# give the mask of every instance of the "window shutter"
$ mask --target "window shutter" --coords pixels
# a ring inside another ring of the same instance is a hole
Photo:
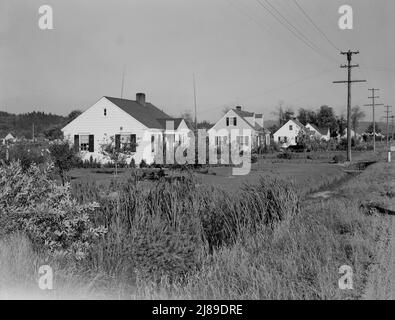
[[[90,152],[94,152],[94,135],[89,135],[89,146],[88,151]]]
[[[131,150],[132,152],[136,152],[136,134],[131,134],[130,138],[131,144]]]
[[[79,144],[79,135],[74,135],[74,149],[77,153],[78,152],[80,147]]]
[[[236,126],[237,126],[237,119],[235,116],[233,119],[233,125]]]
[[[115,149],[118,150],[120,149],[120,134],[116,134],[115,137]]]

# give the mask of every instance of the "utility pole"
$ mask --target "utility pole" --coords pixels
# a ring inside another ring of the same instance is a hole
[[[346,55],[347,57],[347,65],[341,65],[341,68],[347,68],[348,72],[348,77],[347,81],[335,81],[332,83],[347,83],[347,89],[348,94],[347,99],[347,161],[351,162],[352,161],[351,152],[351,84],[357,82],[366,82],[366,80],[351,80],[351,74],[352,68],[359,67],[359,65],[358,64],[354,65],[351,64],[352,60],[352,55],[355,54],[359,54],[359,51],[354,51],[354,52],[350,50],[346,52],[341,52],[342,55]]]
[[[391,135],[391,143],[393,142],[394,138],[394,123],[395,115],[393,115],[388,118],[391,118],[391,130],[392,128],[391,132],[392,130]]]
[[[392,106],[387,105],[386,107],[385,105],[386,111],[385,110],[386,116],[386,144],[388,148],[389,142],[389,118],[390,108],[392,108]]]
[[[382,106],[385,104],[379,104],[375,103],[375,99],[378,99],[379,97],[380,96],[375,96],[375,92],[380,90],[378,89],[372,88],[367,90],[372,91],[372,97],[367,97],[370,99],[372,99],[372,102],[373,103],[364,105],[364,106],[368,106],[372,107],[373,113],[373,150],[375,153],[376,149],[376,135],[375,116],[375,106]]]

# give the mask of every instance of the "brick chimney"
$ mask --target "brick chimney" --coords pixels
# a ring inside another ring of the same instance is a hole
[[[242,107],[240,106],[236,106],[236,110],[239,111],[241,111]]]
[[[144,93],[137,93],[136,96],[136,103],[137,101],[140,105],[145,106],[146,104],[146,98]]]

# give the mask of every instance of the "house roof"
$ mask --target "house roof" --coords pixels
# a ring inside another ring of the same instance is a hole
[[[305,129],[307,128],[300,122],[296,119],[290,119],[290,121],[292,121],[300,127],[300,128]]]
[[[165,122],[162,122],[166,119],[172,119],[169,115],[165,113],[152,104],[147,102],[144,106],[133,100],[130,100],[112,97],[105,96],[105,98],[112,102],[124,111],[143,124],[149,128],[165,129]],[[175,127],[176,129],[181,121]]]
[[[4,138],[4,140],[15,139],[15,137],[10,133],[8,133]]]
[[[254,126],[249,122],[249,121],[244,118],[247,117],[252,117],[259,118],[263,118],[263,114],[256,114],[252,112],[244,111],[235,109],[231,109],[239,116],[253,129],[257,131],[264,131],[264,128],[256,122]]]
[[[254,115],[255,114],[250,112],[234,109],[232,109],[233,111],[241,117],[253,117]]]
[[[329,128],[319,128],[315,125],[311,123],[307,123],[312,127],[318,132],[323,135],[326,135],[328,132]]]
[[[167,121],[173,121],[174,123],[174,129],[177,129],[182,121],[183,120],[185,119],[181,118],[164,118],[166,119],[161,118],[160,119],[156,119],[160,124],[163,129],[166,129],[166,125]]]

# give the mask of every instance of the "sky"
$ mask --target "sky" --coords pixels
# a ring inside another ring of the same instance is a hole
[[[197,119],[215,122],[220,117],[224,108],[241,105],[243,109],[264,114],[265,119],[274,119],[273,112],[280,101],[297,111],[299,107],[315,109],[322,105],[331,105],[338,114],[346,113],[346,84],[332,84],[333,80],[346,80],[346,70],[339,67],[347,61],[337,50],[359,50],[361,54],[353,56],[353,62],[361,65],[353,70],[352,79],[367,79],[367,83],[354,84],[352,90],[352,105],[369,104],[369,88],[380,88],[378,102],[395,106],[395,1],[391,0],[283,0],[267,0],[276,8],[279,19],[283,17],[293,25],[288,30],[255,0],[26,0],[0,0],[0,110],[15,113],[42,111],[65,115],[75,109],[85,110],[105,95],[120,97],[124,72],[123,98],[134,99],[136,92],[146,92],[147,100],[171,115],[178,116],[186,110],[194,111],[193,73],[196,79]],[[54,30],[41,30],[38,25],[40,15],[38,10],[41,5],[50,5],[53,10]],[[340,6],[349,4],[353,10],[353,30],[341,30],[338,25]],[[371,120],[371,108],[364,107],[367,122]],[[377,107],[376,119],[384,115],[384,107]],[[305,16],[296,3],[305,11],[321,32]],[[267,6],[266,0],[258,0]]]

